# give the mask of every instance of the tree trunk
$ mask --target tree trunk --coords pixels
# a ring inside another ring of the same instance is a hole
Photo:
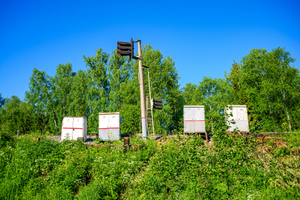
[[[212,134],[214,134],[213,120],[211,116],[210,118],[211,126]],[[212,106],[210,104],[210,110],[212,114]]]
[[[285,93],[282,89],[282,86],[281,88],[281,92],[283,97],[285,109],[285,112],[287,116],[288,126],[289,126],[289,130],[291,130],[291,126],[289,113],[287,107],[286,102],[286,98]]]

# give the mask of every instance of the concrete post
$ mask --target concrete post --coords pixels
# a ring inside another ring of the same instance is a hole
[[[145,104],[145,95],[144,82],[144,78],[142,62],[141,44],[141,41],[139,40],[137,41],[138,45],[139,67],[139,78],[140,92],[141,110],[142,128],[142,136],[145,141],[148,136],[147,129],[147,120]]]

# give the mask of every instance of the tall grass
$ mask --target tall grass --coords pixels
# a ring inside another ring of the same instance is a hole
[[[144,141],[137,137],[131,138],[131,144],[135,144],[135,147],[143,146],[143,148],[133,148],[124,154],[122,141],[116,141],[112,143],[106,143],[87,148],[81,141],[64,141],[60,143],[35,134],[14,138],[1,133],[0,142],[0,199],[164,199],[168,198],[173,199],[299,199],[300,189],[299,180],[299,134],[287,136],[282,136],[288,145],[279,147],[276,142],[272,141],[265,143],[257,142],[256,137],[241,137],[237,135],[228,135],[221,131],[213,135],[213,144],[206,144],[201,137],[191,135],[187,136],[166,137],[159,143],[151,139]],[[34,141],[33,137],[41,137],[41,141]]]

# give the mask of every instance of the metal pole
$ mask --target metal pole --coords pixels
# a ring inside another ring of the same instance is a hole
[[[142,136],[145,141],[148,136],[147,129],[147,119],[145,107],[145,97],[144,82],[144,78],[142,62],[141,44],[141,41],[139,40],[137,40],[138,46],[139,65],[139,77],[140,91],[141,109],[142,127]]]

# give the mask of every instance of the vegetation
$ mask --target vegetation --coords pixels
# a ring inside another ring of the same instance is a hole
[[[60,134],[63,116],[85,116],[88,120],[88,134],[98,134],[98,113],[119,111],[123,118],[122,133],[140,132],[140,104],[138,78],[138,63],[118,56],[115,51],[109,55],[100,48],[93,57],[83,57],[87,67],[86,71],[73,72],[71,63],[57,65],[56,74],[52,77],[34,68],[24,102],[15,96],[4,99],[0,93],[0,199],[190,199],[299,199],[300,189],[299,153],[300,149],[299,131],[300,109],[300,72],[292,66],[295,59],[284,48],[277,48],[269,52],[263,49],[254,49],[238,63],[234,62],[230,71],[223,79],[204,77],[198,85],[189,83],[180,89],[178,82],[179,78],[173,59],[165,56],[158,50],[154,50],[150,44],[143,47],[143,64],[150,67],[151,90],[153,98],[163,98],[163,109],[154,111],[155,127],[156,132],[165,136],[159,143],[151,139],[143,141],[136,137],[131,138],[131,143],[135,144],[127,153],[123,152],[122,142],[104,143],[97,141],[94,147],[88,147],[79,141],[65,141],[61,143],[48,139],[45,135]],[[207,131],[213,134],[213,143],[206,144],[199,136],[182,136],[183,119],[183,105],[205,105]],[[224,110],[225,105],[247,105],[250,125],[252,135],[226,134]],[[268,131],[282,131],[290,133],[282,136],[260,138],[255,133]],[[41,141],[34,141],[33,137],[40,137]],[[19,131],[21,136],[15,137]]]
[[[0,199],[7,199],[155,199],[269,199],[300,199],[300,173],[299,158],[300,146],[299,133],[292,135],[285,146],[278,147],[277,140],[270,139],[266,144],[256,137],[241,137],[237,135],[227,135],[216,130],[213,144],[207,144],[198,136],[185,136],[175,135],[171,137],[165,137],[158,143],[152,139],[144,141],[136,137],[131,138],[132,149],[123,153],[123,146],[121,142],[105,143],[87,147],[80,141],[65,141],[61,143],[48,139],[40,134],[26,135],[14,138],[1,133],[0,164]],[[32,137],[41,137],[41,141],[34,141]]]
[[[214,78],[204,77],[198,85],[189,83],[180,88],[178,82],[180,78],[175,67],[175,62],[169,57],[164,57],[160,51],[155,49],[150,45],[145,45],[142,50],[143,64],[150,67],[150,76],[152,97],[163,99],[163,110],[154,110],[155,131],[160,134],[171,134],[177,131],[182,131],[183,121],[183,105],[205,105],[207,131],[213,133],[215,128],[224,125],[225,121],[219,118],[225,119],[224,111],[225,105],[247,105],[248,110],[250,127],[252,132],[281,131],[299,130],[300,110],[300,72],[292,66],[295,60],[284,48],[277,48],[268,53],[265,49],[252,49],[248,55],[244,57],[240,63],[234,62],[229,74],[225,73],[225,78]],[[8,133],[15,134],[18,129],[22,135],[31,131],[40,131],[44,134],[60,134],[63,116],[86,116],[88,121],[88,134],[96,134],[98,130],[98,113],[119,111],[123,119],[122,128],[123,133],[131,132],[135,133],[140,132],[140,105],[138,75],[138,61],[130,61],[125,57],[119,57],[115,50],[109,55],[100,48],[94,56],[89,57],[83,56],[87,69],[83,71],[73,72],[71,63],[57,65],[56,74],[52,77],[35,68],[30,79],[29,89],[26,93],[26,97],[24,102],[15,96],[5,99],[0,95],[0,129]],[[145,85],[148,86],[147,70],[145,70]],[[145,87],[147,95],[149,87]]]

